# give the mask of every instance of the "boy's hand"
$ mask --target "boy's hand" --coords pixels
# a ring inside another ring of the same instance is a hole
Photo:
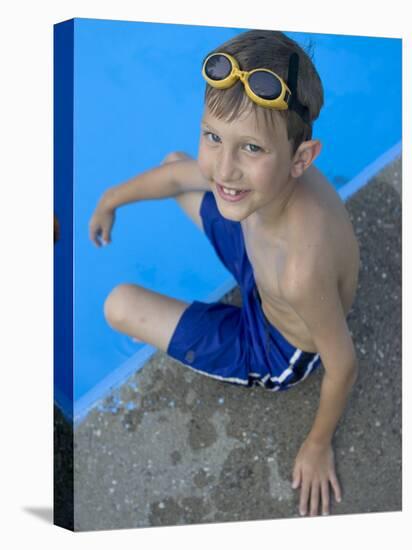
[[[104,245],[111,243],[111,236],[110,236],[115,217],[115,210],[105,206],[103,204],[99,204],[95,210],[89,222],[89,235],[91,240],[99,247],[103,244]]]
[[[306,439],[302,445],[295,460],[292,487],[295,488],[301,487],[299,510],[301,515],[306,515],[308,509],[311,516],[317,516],[320,502],[323,516],[329,514],[329,482],[331,483],[337,503],[341,501],[341,489],[335,473],[334,455],[331,443],[322,444],[316,443]]]

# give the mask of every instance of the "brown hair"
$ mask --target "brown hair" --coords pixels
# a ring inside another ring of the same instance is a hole
[[[309,54],[304,51],[297,43],[281,32],[268,30],[251,30],[238,35],[218,47],[207,55],[216,52],[224,52],[233,55],[239,63],[241,69],[249,71],[260,67],[270,69],[276,73],[287,83],[289,60],[292,53],[296,52],[299,57],[299,64],[297,84],[297,96],[300,101],[308,110],[308,121],[304,122],[300,116],[293,110],[280,111],[259,106],[248,98],[244,92],[243,85],[240,80],[230,88],[220,90],[212,87],[206,83],[205,102],[214,116],[231,122],[250,107],[256,112],[262,111],[267,124],[275,125],[280,115],[286,122],[288,139],[292,141],[293,155],[302,142],[311,139],[313,122],[319,115],[324,100],[322,83],[317,71],[313,64]]]

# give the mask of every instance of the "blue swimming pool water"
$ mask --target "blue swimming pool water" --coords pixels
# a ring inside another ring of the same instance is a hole
[[[73,115],[74,119],[73,214],[73,295],[74,416],[79,417],[111,387],[136,370],[154,350],[118,333],[109,327],[103,316],[104,300],[113,287],[123,282],[132,282],[184,300],[210,300],[218,298],[233,285],[233,281],[201,233],[180,210],[172,198],[124,206],[117,211],[111,246],[99,249],[94,247],[88,237],[88,222],[101,194],[110,187],[159,164],[169,151],[181,150],[196,156],[204,87],[199,65],[207,52],[245,29],[74,19]],[[323,151],[316,164],[338,188],[351,180],[377,158],[401,140],[401,41],[397,39],[373,38],[289,32],[303,47],[313,42],[314,60],[324,84],[325,106],[315,126],[314,136],[323,142]],[[65,411],[71,398],[70,383],[57,364],[55,368],[55,384],[57,400]],[[71,285],[70,278],[63,284]]]

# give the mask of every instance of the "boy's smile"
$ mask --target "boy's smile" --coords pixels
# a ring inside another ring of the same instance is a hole
[[[200,169],[209,182],[222,216],[233,221],[242,221],[252,215],[257,225],[269,227],[278,220],[295,189],[297,179],[290,177],[291,157],[291,146],[287,138],[286,128],[281,120],[273,128],[271,134],[262,116],[256,115],[251,108],[231,123],[213,116],[206,105],[202,122],[198,159]]]
[[[238,202],[246,197],[251,191],[249,190],[238,189],[230,188],[217,182],[216,183],[216,187],[219,194],[223,200],[230,202]]]

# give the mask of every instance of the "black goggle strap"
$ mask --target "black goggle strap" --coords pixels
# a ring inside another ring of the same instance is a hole
[[[291,92],[291,98],[288,98],[288,105],[289,109],[293,110],[299,114],[305,122],[309,123],[309,115],[308,108],[304,106],[300,102],[297,97],[297,82],[299,63],[299,56],[295,51],[290,57],[289,62],[288,75],[288,79],[287,84]]]

